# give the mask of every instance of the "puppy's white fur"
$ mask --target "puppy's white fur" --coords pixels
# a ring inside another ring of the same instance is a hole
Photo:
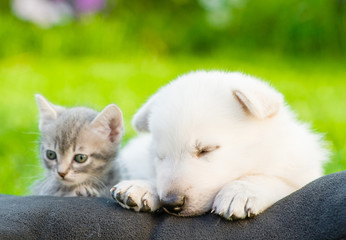
[[[154,211],[160,207],[160,200],[173,194],[185,197],[186,201],[179,216],[189,216],[202,214],[210,210],[228,219],[245,217],[258,214],[282,198],[322,175],[322,164],[328,157],[328,152],[323,146],[320,135],[311,132],[308,126],[297,121],[294,115],[284,103],[282,95],[264,82],[253,77],[236,72],[200,71],[184,75],[162,88],[146,102],[133,118],[133,125],[138,131],[150,133],[133,140],[123,151],[119,158],[129,171],[128,180],[121,182],[112,189],[112,193],[122,206],[139,211]]]

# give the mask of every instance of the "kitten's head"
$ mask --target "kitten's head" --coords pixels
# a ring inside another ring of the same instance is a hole
[[[88,108],[78,107],[68,109],[63,107],[54,105],[47,101],[42,95],[36,95],[36,99],[39,109],[40,115],[39,128],[41,132],[41,144],[40,149],[41,155],[44,165],[52,175],[66,185],[75,185],[90,181],[95,182],[97,178],[101,176],[110,169],[110,166],[116,155],[123,135],[123,121],[122,114],[119,108],[113,104],[109,105],[100,113]]]

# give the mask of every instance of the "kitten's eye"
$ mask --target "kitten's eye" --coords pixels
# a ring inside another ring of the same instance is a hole
[[[79,163],[84,163],[88,158],[88,156],[84,154],[78,154],[74,156],[74,161],[78,162]]]
[[[211,152],[219,148],[219,146],[205,146],[207,147],[197,148],[196,155],[198,158],[202,157]]]
[[[57,157],[56,153],[54,151],[48,150],[46,152],[46,157],[50,160],[55,160]]]

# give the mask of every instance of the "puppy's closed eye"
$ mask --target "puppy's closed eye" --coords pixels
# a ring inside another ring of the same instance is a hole
[[[156,153],[157,160],[158,158],[160,161],[164,160],[166,156],[163,154]]]
[[[215,145],[201,146],[199,145],[201,144],[197,144],[196,147],[196,156],[199,158],[204,156],[211,152],[212,152],[219,148],[221,146]]]

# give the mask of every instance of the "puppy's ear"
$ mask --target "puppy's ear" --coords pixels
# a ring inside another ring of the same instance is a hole
[[[122,113],[120,109],[114,104],[109,104],[111,105],[106,106],[102,112],[98,114],[92,122],[90,126],[90,128],[98,134],[102,136],[106,139],[108,138],[110,142],[115,143],[119,143],[123,135],[123,131],[124,127]]]
[[[61,112],[65,110],[66,109],[60,106],[54,105],[51,103],[41,95],[40,94],[36,94],[35,96],[36,100],[39,110],[40,114],[39,127],[40,131],[42,131],[42,128],[47,124],[55,120]]]
[[[133,117],[132,120],[132,124],[134,128],[137,132],[149,132],[149,119],[152,106],[156,95],[153,95],[136,113]]]
[[[250,114],[259,119],[263,119],[274,116],[279,110],[283,104],[283,96],[278,92],[266,84],[262,82],[257,82],[259,83],[247,87],[243,87],[239,89],[233,90],[233,94],[237,100],[241,105],[246,112]]]

